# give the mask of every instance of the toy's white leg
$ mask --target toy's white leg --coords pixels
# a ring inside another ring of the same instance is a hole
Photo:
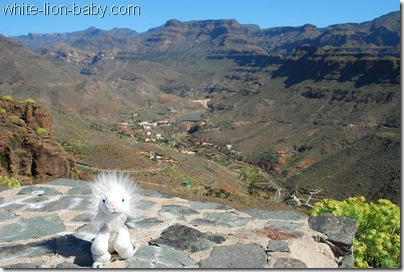
[[[98,234],[95,238],[92,244],[91,249],[92,255],[94,262],[105,263],[111,260],[111,255],[108,251],[108,243],[110,236],[110,235],[106,230],[105,228],[102,228]]]
[[[121,258],[126,259],[131,257],[134,253],[133,245],[132,245],[129,232],[126,226],[123,226],[120,230],[115,240],[114,244],[114,248],[115,250]]]

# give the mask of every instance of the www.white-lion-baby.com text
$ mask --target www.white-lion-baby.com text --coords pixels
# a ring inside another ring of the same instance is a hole
[[[81,5],[74,2],[70,4],[62,4],[58,5],[52,4],[48,2],[43,2],[43,5],[39,5],[26,3],[23,2],[19,3],[14,2],[13,4],[7,5],[2,5],[2,11],[3,15],[9,15],[13,16],[20,15],[50,15],[77,15],[100,16],[100,18],[104,18],[106,16],[115,15],[140,15],[140,5],[110,5],[112,6],[104,5],[100,5],[93,2],[82,4]]]

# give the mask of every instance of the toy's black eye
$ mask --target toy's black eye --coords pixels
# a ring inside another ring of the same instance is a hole
[[[124,198],[122,198],[122,202],[124,202]]]
[[[104,204],[106,200],[104,199],[102,201]]]

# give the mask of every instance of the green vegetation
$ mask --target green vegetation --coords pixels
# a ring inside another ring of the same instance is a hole
[[[7,96],[3,96],[3,99],[6,101],[14,101],[13,97],[9,95],[5,95]]]
[[[0,115],[2,115],[6,113],[6,109],[2,108],[0,108]]]
[[[11,122],[16,123],[18,122],[24,124],[25,122],[23,119],[18,116],[14,115],[13,115],[9,116],[10,123]]]
[[[37,132],[38,135],[46,135],[47,131],[45,128],[39,127],[36,132]]]
[[[366,202],[364,197],[351,197],[343,201],[339,201],[328,199],[316,203],[313,207],[312,215],[317,215],[330,214],[336,216],[343,216],[357,220],[358,228],[354,243],[355,267],[362,268],[400,268],[400,209],[390,201],[385,199],[379,199],[377,203],[370,203]]]
[[[9,188],[16,188],[21,186],[20,182],[16,179],[12,177],[10,178],[6,176],[0,176],[0,184],[1,186],[5,186]]]
[[[23,101],[24,103],[29,104],[36,104],[36,101],[33,99],[27,99]]]
[[[4,151],[0,153],[0,165],[7,171],[11,170],[9,168],[9,152],[8,154],[7,150],[2,150]]]

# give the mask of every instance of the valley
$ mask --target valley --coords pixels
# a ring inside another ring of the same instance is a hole
[[[7,38],[0,36],[0,96],[10,95],[17,99],[35,99],[52,117],[52,136],[67,154],[74,157],[79,170],[89,179],[98,169],[117,169],[130,172],[142,186],[192,200],[218,202],[238,208],[252,207],[262,209],[292,208],[296,203],[290,196],[307,199],[307,192],[318,192],[310,198],[311,203],[323,198],[344,199],[350,196],[365,196],[370,202],[384,197],[396,203],[400,203],[401,90],[400,85],[400,13],[394,12],[368,22],[336,25],[320,28],[309,24],[299,27],[283,27],[263,29],[253,25],[243,25],[234,20],[212,20],[183,22],[173,19],[142,34],[128,29],[101,30],[94,28],[72,33],[38,34]]]

